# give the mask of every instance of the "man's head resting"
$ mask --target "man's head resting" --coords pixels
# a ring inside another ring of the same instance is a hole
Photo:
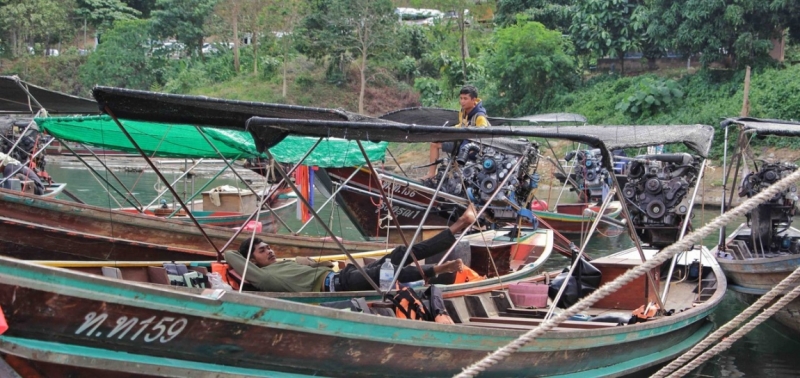
[[[259,267],[264,267],[275,263],[277,260],[274,252],[269,245],[265,243],[259,238],[254,238],[252,244],[253,247],[250,256],[250,260],[255,263]],[[247,258],[250,245],[251,245],[250,240],[245,240],[239,247],[238,251],[243,257]]]

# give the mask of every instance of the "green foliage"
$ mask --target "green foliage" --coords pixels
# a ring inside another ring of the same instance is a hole
[[[148,89],[158,82],[156,72],[158,65],[155,59],[147,58],[148,50],[146,46],[149,40],[148,31],[148,22],[143,20],[117,21],[110,30],[104,34],[104,43],[100,44],[95,52],[89,55],[87,63],[80,68],[82,82],[89,87],[95,84],[140,89]]]
[[[510,25],[516,22],[516,14],[523,13],[528,16],[530,20],[542,23],[546,28],[563,32],[567,32],[572,22],[572,16],[575,11],[576,5],[576,1],[572,0],[499,0],[497,3],[497,12],[495,12],[495,21],[498,25],[505,26]]]
[[[420,100],[424,106],[430,107],[435,106],[442,96],[443,92],[437,80],[429,77],[420,77],[415,79],[414,84],[414,89],[421,94]]]
[[[262,77],[266,79],[270,79],[277,76],[282,66],[282,60],[278,58],[270,56],[261,56],[260,59],[260,64]]]
[[[192,89],[210,84],[210,81],[207,76],[206,72],[201,66],[191,67],[188,60],[181,62],[181,67],[173,77],[169,78],[162,89],[164,92],[171,93],[189,93]]]
[[[71,10],[74,6],[73,0],[2,0],[0,4],[0,28],[8,42],[13,57],[28,53],[26,44],[34,42],[42,42],[47,48],[53,42],[60,40],[63,36],[68,35],[71,25],[69,18]]]
[[[486,74],[484,87],[491,95],[484,99],[487,107],[493,114],[514,115],[533,114],[549,106],[549,101],[558,93],[569,91],[576,85],[578,80],[575,62],[571,55],[572,46],[565,40],[559,32],[546,29],[541,23],[525,21],[521,18],[516,25],[498,29],[494,33],[490,46],[483,58]]]
[[[644,26],[632,18],[636,5],[632,0],[581,0],[577,5],[570,28],[570,33],[573,41],[580,52],[586,52],[591,51],[601,55],[617,56],[621,59],[627,51],[634,51],[640,48],[642,35],[639,30]]]
[[[119,0],[77,0],[78,7],[75,12],[76,16],[86,19],[89,24],[97,28],[105,29],[110,28],[115,21],[124,20],[131,20],[136,18],[141,15],[141,12],[129,7]]]
[[[749,64],[762,64],[768,60],[764,59],[772,46],[770,39],[777,36],[786,28],[793,37],[800,36],[800,2],[785,0],[770,1],[752,0],[649,0],[649,23],[647,27],[647,35],[651,38],[660,40],[668,46],[686,54],[702,53],[701,60],[705,65],[731,57],[739,67]]]
[[[404,79],[410,82],[415,76],[419,75],[419,71],[417,69],[417,62],[412,56],[406,56],[396,61],[396,70],[399,75]]]
[[[203,26],[213,10],[215,5],[218,0],[156,0],[156,8],[152,13],[152,30],[155,36],[162,38],[166,38],[174,36],[178,41],[184,43],[190,52],[197,52],[202,47],[204,32]]]
[[[630,90],[631,94],[618,103],[615,109],[619,110],[634,117],[643,116],[650,116],[663,111],[673,106],[679,105],[684,95],[684,93],[679,84],[672,80],[657,79],[649,77],[644,77]]]

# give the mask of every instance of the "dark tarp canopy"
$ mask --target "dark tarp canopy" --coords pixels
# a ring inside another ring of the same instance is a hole
[[[277,118],[306,119],[340,121],[355,121],[367,119],[378,122],[388,122],[340,110],[289,105],[218,99],[202,96],[193,96],[157,93],[153,92],[98,86],[93,89],[93,95],[101,108],[108,106],[116,117],[134,120],[231,128],[242,130],[247,120],[254,116]]]
[[[97,103],[91,100],[46,89],[23,81],[18,76],[0,76],[0,114],[34,114],[43,108],[50,114],[100,114]]]
[[[744,131],[754,133],[765,136],[779,136],[800,137],[800,123],[791,121],[752,118],[746,117],[740,118],[729,118],[720,123],[723,128],[735,124],[743,126]]]
[[[452,126],[458,124],[458,111],[448,109],[424,107],[414,107],[393,111],[380,116],[381,119],[407,124],[427,125]],[[489,121],[493,126],[497,126],[514,122],[518,123],[521,122],[538,124],[541,123],[586,123],[586,118],[580,115],[568,113],[552,113],[548,114],[534,115],[516,118],[488,117]]]
[[[503,137],[520,138],[536,137],[571,140],[604,149],[610,149],[642,147],[662,144],[683,143],[697,154],[706,157],[709,151],[714,131],[711,126],[699,125],[658,125],[636,126],[537,126],[515,127],[505,126],[485,128],[458,128],[448,127],[393,124],[389,125],[369,122],[351,122],[281,119],[273,119],[256,117],[248,121],[247,128],[253,133],[259,148],[268,147],[278,142],[287,135],[295,135],[407,143],[440,141],[454,141],[466,139],[487,139]]]

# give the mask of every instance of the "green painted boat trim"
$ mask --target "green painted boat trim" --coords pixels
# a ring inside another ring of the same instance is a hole
[[[407,326],[398,325],[398,320],[327,309],[281,300],[245,294],[230,294],[226,300],[214,299],[195,294],[154,287],[52,268],[42,267],[22,261],[0,257],[0,282],[93,300],[184,314],[191,314],[209,319],[216,319],[299,331],[303,332],[388,343],[399,343],[413,345],[485,351],[490,352],[516,339],[522,332],[453,327],[434,323],[416,322]],[[522,352],[539,352],[564,350],[563,340],[571,340],[570,349],[582,349],[602,345],[611,345],[643,339],[679,329],[701,320],[710,314],[712,307],[676,322],[650,327],[643,323],[644,328],[622,332],[612,329],[585,332],[581,331],[581,338],[576,340],[573,332],[557,332],[539,338],[539,342],[531,343],[522,348]],[[255,300],[263,306],[247,303]]]
[[[594,219],[594,216],[590,217],[579,215],[565,214],[547,211],[540,211],[534,210],[533,212],[536,216],[541,218],[546,221],[553,220],[577,223],[590,221]],[[612,218],[617,218],[620,214],[622,210],[620,206],[616,211],[606,214],[607,217]]]
[[[185,360],[149,356],[83,346],[50,342],[14,337],[0,336],[0,349],[7,353],[15,355],[23,354],[19,348],[25,351],[25,358],[29,358],[28,355],[38,356],[37,360],[52,362],[68,360],[75,357],[117,363],[126,366],[133,364],[142,365],[157,366],[159,370],[165,369],[170,370],[185,370],[189,373],[215,373],[224,376],[238,376],[284,378],[309,377],[306,375],[237,367],[233,366],[189,361]],[[41,358],[50,354],[54,356],[49,359]],[[94,366],[87,366],[77,365],[86,368],[94,368]],[[148,366],[138,368],[147,368]]]
[[[588,377],[617,376],[624,375],[674,358],[679,354],[689,349],[698,343],[712,331],[715,326],[709,322],[689,337],[681,342],[659,352],[629,360],[623,363],[582,372],[563,375],[551,376],[554,378],[581,378]]]

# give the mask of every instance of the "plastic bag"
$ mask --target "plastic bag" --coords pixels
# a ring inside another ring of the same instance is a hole
[[[207,274],[208,281],[212,289],[221,289],[227,291],[233,291],[233,289],[230,285],[223,281],[221,276],[218,272],[213,272]]]

